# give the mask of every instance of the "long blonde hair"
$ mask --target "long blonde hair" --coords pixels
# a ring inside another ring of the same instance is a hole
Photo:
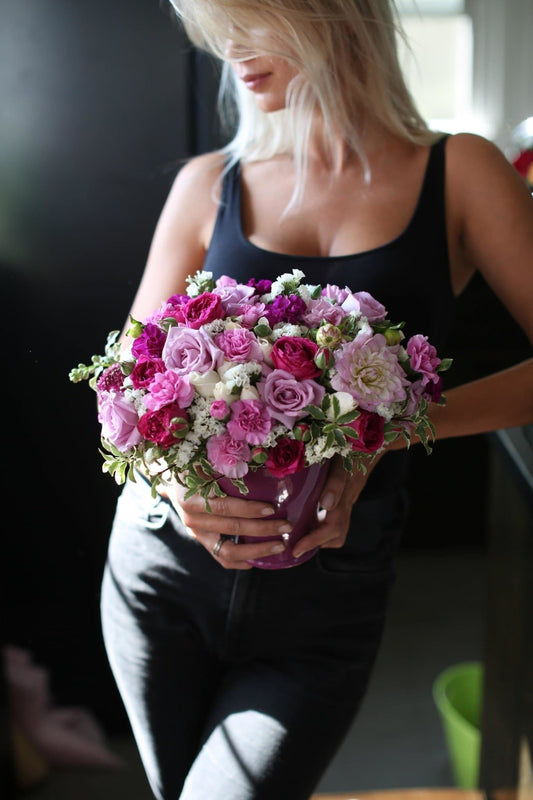
[[[237,161],[253,161],[267,159],[281,153],[289,153],[294,157],[297,178],[295,191],[288,207],[294,206],[301,199],[304,188],[309,139],[313,120],[318,109],[324,122],[325,139],[333,153],[334,136],[340,134],[361,160],[369,179],[368,163],[361,141],[362,119],[369,119],[380,124],[385,130],[402,139],[421,144],[431,143],[435,138],[418,111],[405,83],[397,54],[397,37],[403,34],[393,0],[170,0],[192,43],[223,61],[219,100],[222,119],[233,124],[234,136],[224,149],[228,156],[228,168]],[[259,110],[251,93],[236,79],[224,53],[228,38],[238,45],[246,60],[247,32],[254,28],[269,30],[271,44],[262,52],[284,58],[297,68],[298,74],[289,84],[286,106],[283,110],[267,114]]]

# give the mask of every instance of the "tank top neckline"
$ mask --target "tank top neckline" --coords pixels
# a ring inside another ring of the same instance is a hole
[[[413,212],[405,228],[393,239],[383,244],[369,249],[348,254],[323,256],[303,255],[295,255],[266,249],[254,244],[244,234],[242,223],[241,192],[241,176],[240,163],[235,164],[233,171],[235,212],[235,223],[240,242],[252,250],[276,258],[313,262],[327,262],[359,259],[373,255],[398,245],[404,239],[408,237],[414,227],[421,210],[424,198],[428,190],[432,164],[438,147],[448,136],[444,135],[430,146],[427,160],[421,185]]]

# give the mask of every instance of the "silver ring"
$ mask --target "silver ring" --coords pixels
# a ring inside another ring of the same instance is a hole
[[[226,535],[222,534],[217,541],[214,546],[212,550],[212,555],[217,558],[219,554],[222,546],[228,537]]]

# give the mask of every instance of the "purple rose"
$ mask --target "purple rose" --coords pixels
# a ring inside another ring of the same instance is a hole
[[[437,352],[434,346],[429,343],[428,337],[421,334],[416,334],[409,339],[406,346],[406,351],[409,356],[410,362],[412,369],[421,374],[422,385],[424,386],[430,382],[436,382],[437,378],[437,367],[441,364],[441,359],[437,356]]]
[[[304,409],[308,404],[320,405],[325,394],[325,388],[311,379],[298,380],[290,373],[283,370],[273,369],[267,377],[258,384],[257,388],[271,415],[287,427],[291,429],[298,420],[306,416]]]
[[[250,331],[244,328],[232,328],[224,331],[216,335],[214,340],[216,345],[222,350],[226,359],[233,362],[263,361],[263,352],[254,334]]]
[[[226,431],[224,433],[210,437],[207,442],[207,456],[209,461],[216,471],[225,476],[232,478],[242,478],[248,471],[248,463],[251,459],[251,449],[245,441],[233,439]]]
[[[233,439],[239,440],[243,440],[250,444],[255,445],[263,443],[271,430],[272,423],[270,415],[264,403],[259,400],[240,400],[234,402],[231,406],[231,418],[227,424],[228,431]]]
[[[238,315],[241,324],[248,329],[252,329],[261,317],[265,316],[266,310],[265,304],[259,302],[252,305],[246,304],[242,304],[239,310]]]
[[[194,371],[202,374],[218,368],[223,360],[223,353],[213,342],[209,335],[204,330],[195,330],[185,327],[178,326],[170,328],[163,350],[162,357],[167,368],[175,370],[179,375],[187,375]]]
[[[151,323],[147,323],[142,334],[136,338],[132,346],[132,353],[135,358],[139,358],[142,355],[152,358],[160,357],[166,340],[167,334],[155,324]]]
[[[176,403],[182,408],[187,408],[192,402],[194,395],[194,388],[189,381],[188,376],[182,375],[173,370],[169,370],[155,374],[148,387],[148,392],[143,398],[144,403],[148,410],[155,411],[172,403]]]
[[[102,438],[114,445],[119,451],[124,452],[128,451],[140,442],[142,438],[141,434],[137,428],[139,418],[133,401],[126,398],[123,394],[113,391],[98,392],[98,419],[102,427]]]

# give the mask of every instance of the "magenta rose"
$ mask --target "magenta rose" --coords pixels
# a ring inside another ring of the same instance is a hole
[[[295,378],[300,379],[314,378],[321,374],[321,369],[314,363],[314,358],[319,348],[314,342],[303,337],[282,336],[276,340],[271,350],[270,357],[274,365],[277,369],[284,370],[292,374]]]
[[[151,358],[145,355],[140,355],[132,371],[130,376],[134,389],[147,388],[157,373],[165,372],[165,364],[161,358]]]
[[[421,334],[416,334],[410,338],[406,346],[406,351],[409,356],[410,362],[412,369],[421,374],[422,385],[424,386],[430,382],[435,382],[437,378],[437,367],[441,364],[441,359],[437,356],[437,352],[434,346],[429,343],[428,337]]]
[[[167,337],[167,334],[156,325],[152,323],[148,323],[141,334],[134,341],[132,347],[132,353],[137,359],[142,355],[153,358],[160,357]]]
[[[168,370],[154,375],[152,380],[148,387],[149,391],[143,398],[145,405],[149,410],[154,411],[172,403],[177,403],[182,409],[188,407],[191,403],[194,397],[194,388],[190,383],[188,377],[180,375],[175,370]]]
[[[216,345],[222,350],[226,359],[233,362],[263,361],[263,352],[255,336],[251,331],[244,328],[235,328],[226,330],[216,335],[214,340]]]
[[[278,420],[287,427],[291,429],[298,420],[306,416],[305,407],[310,404],[320,406],[325,393],[325,388],[311,379],[298,380],[290,373],[284,370],[274,369],[256,386],[272,417]]]
[[[197,372],[203,374],[212,370],[216,370],[223,360],[223,353],[214,343],[209,335],[204,330],[194,330],[190,328],[177,326],[170,328],[162,355],[167,368],[171,368],[181,375],[188,375],[192,372]]]
[[[188,417],[187,412],[176,403],[172,403],[155,411],[148,411],[139,419],[138,428],[144,438],[166,449],[177,443],[178,437],[174,435],[188,427]]]
[[[272,424],[271,417],[264,403],[259,400],[240,400],[234,402],[231,406],[231,418],[227,424],[228,431],[232,437],[237,440],[244,440],[250,444],[255,445],[263,443],[271,430]]]
[[[207,442],[207,456],[209,461],[215,470],[226,477],[233,478],[242,478],[248,471],[248,463],[251,459],[251,449],[245,441],[233,439],[226,431],[224,433],[210,437]]]
[[[287,475],[292,474],[305,468],[305,446],[303,442],[288,438],[282,436],[277,442],[275,447],[270,450],[265,466],[273,476],[281,478]]]
[[[225,315],[224,310],[220,296],[209,292],[205,292],[200,295],[190,300],[187,304],[183,304],[177,308],[176,315],[176,320],[180,317],[184,325],[189,328],[198,329],[202,326],[217,319],[222,319]]]
[[[98,392],[98,419],[102,427],[102,437],[116,447],[119,451],[124,452],[128,451],[140,442],[142,437],[137,427],[139,419],[134,403],[119,392],[111,391]]]
[[[385,421],[383,417],[373,412],[361,410],[359,417],[348,424],[358,434],[358,438],[349,438],[352,449],[358,451],[366,453],[373,453],[380,449],[384,442],[384,427]]]

